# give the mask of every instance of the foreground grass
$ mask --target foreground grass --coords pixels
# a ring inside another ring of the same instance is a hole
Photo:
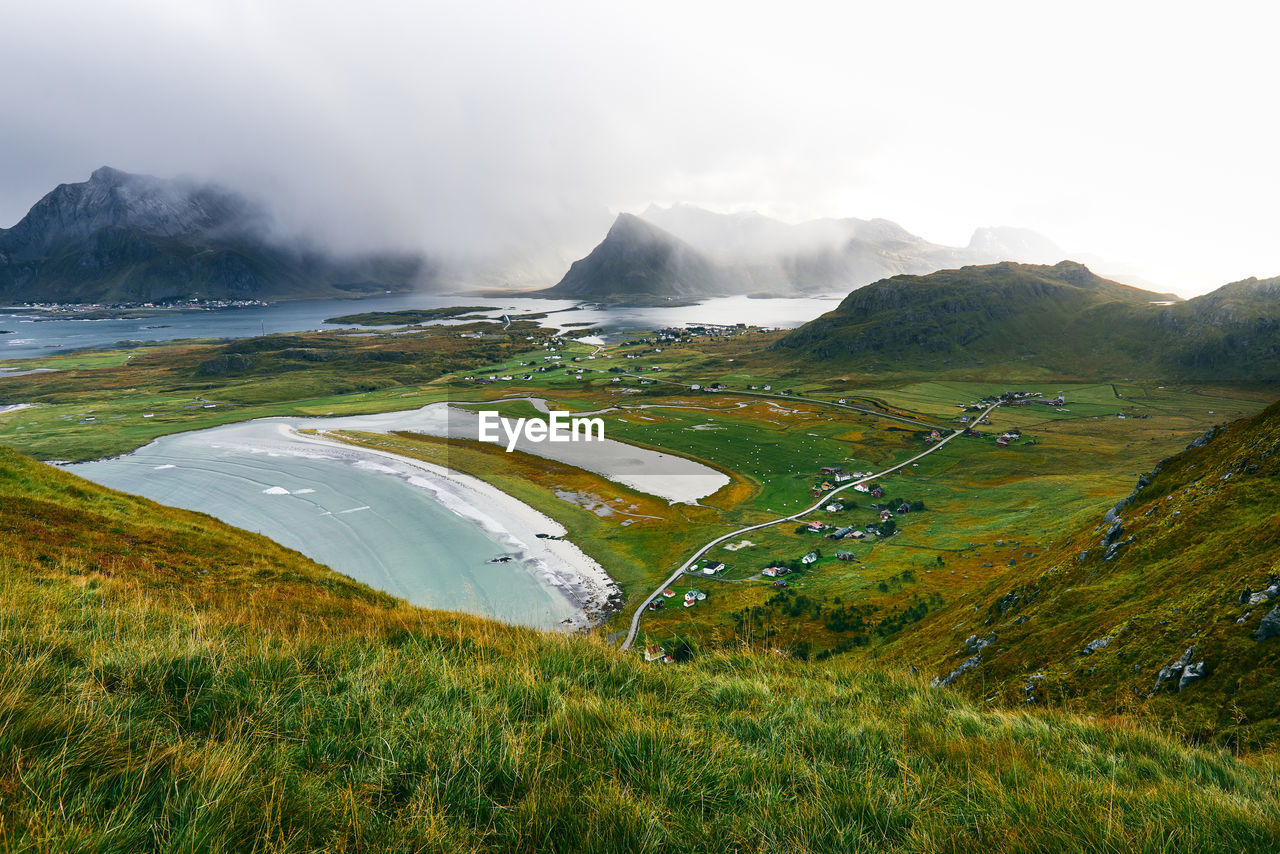
[[[1272,850],[1280,840],[1280,767],[1268,756],[1248,760],[1190,746],[1130,721],[980,710],[965,699],[883,671],[807,666],[776,656],[720,652],[683,665],[648,665],[591,639],[540,634],[467,617],[410,608],[345,580],[271,543],[198,516],[131,499],[6,453],[0,573],[0,840],[14,850],[459,851],[711,851]],[[45,544],[51,530],[71,547]]]

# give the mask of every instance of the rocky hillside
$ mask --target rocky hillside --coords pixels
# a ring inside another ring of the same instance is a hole
[[[1249,419],[1216,428],[1142,478],[1131,495],[1111,508],[1099,508],[1096,525],[1069,534],[1051,549],[1012,569],[982,592],[931,615],[916,631],[902,638],[896,653],[946,684],[986,698],[1002,697],[1006,703],[1159,715],[1193,736],[1249,744],[1275,743],[1280,730],[1280,518],[1280,402]]]
[[[1046,371],[1061,377],[1100,378],[1137,376],[1168,380],[1267,382],[1280,380],[1280,280],[1239,282],[1186,302],[1101,278],[1079,263],[1066,261],[1050,266],[1004,263],[942,271],[925,276],[896,276],[854,291],[833,311],[793,331],[777,345],[779,350],[835,362],[841,366],[886,369],[900,367],[956,370],[1005,366],[1011,370]]]
[[[673,235],[633,215],[624,213],[619,215],[603,241],[586,257],[574,263],[561,281],[552,288],[537,293],[541,296],[615,302],[648,301],[720,295],[733,291],[732,281],[725,272],[707,257]]]
[[[421,258],[384,255],[339,257],[314,249],[272,240],[268,213],[245,198],[218,187],[186,180],[166,180],[102,167],[87,182],[60,185],[38,202],[18,224],[0,232],[0,301],[10,304],[29,302],[108,303],[246,299],[268,300],[328,296],[348,296],[408,289],[426,274]]]

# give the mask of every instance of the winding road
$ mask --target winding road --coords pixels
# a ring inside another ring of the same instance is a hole
[[[817,503],[798,513],[738,529],[712,540],[698,550],[641,603],[634,613],[625,639],[621,646],[622,650],[630,649],[638,632],[641,620],[648,606],[666,589],[672,585],[698,560],[709,550],[726,541],[744,534],[786,522],[798,520],[822,507],[834,496],[843,491],[885,476],[905,467],[929,455],[968,430],[970,424],[959,428],[920,454],[877,473],[848,483],[825,494]],[[974,422],[989,415],[1001,402],[997,402],[984,411]],[[799,399],[789,396],[783,399]]]

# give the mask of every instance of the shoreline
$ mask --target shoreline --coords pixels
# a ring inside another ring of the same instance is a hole
[[[283,425],[291,439],[342,451],[349,454],[384,459],[396,464],[400,469],[373,464],[369,467],[406,479],[413,487],[427,490],[448,510],[479,525],[518,552],[519,563],[576,608],[581,616],[567,619],[560,624],[568,632],[581,632],[597,626],[614,613],[620,612],[624,603],[621,589],[603,567],[570,540],[541,538],[535,535],[543,533],[562,538],[568,531],[559,522],[480,479],[436,464],[389,452],[364,447],[329,437],[328,431],[314,428],[315,434],[305,434],[295,427]]]

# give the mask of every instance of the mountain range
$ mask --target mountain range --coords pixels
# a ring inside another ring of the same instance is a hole
[[[412,289],[427,277],[429,270],[420,256],[387,254],[345,255],[271,237],[271,218],[262,206],[219,186],[182,179],[163,179],[102,167],[85,182],[60,185],[44,197],[12,228],[0,230],[0,299],[5,302],[130,303],[205,300],[262,300],[346,296]]]
[[[885,219],[822,219],[790,224],[755,213],[719,214],[689,205],[651,206],[640,215],[620,214],[602,242],[587,256],[574,264],[558,284],[540,294],[547,296],[598,300],[608,302],[750,294],[783,296],[848,291],[888,276],[1006,260],[1059,261],[1065,253],[1045,237],[1024,229],[987,227],[976,231],[966,247],[948,247],[932,243]]]
[[[1184,302],[1171,294],[1157,294],[1101,278],[1079,263],[1064,261],[1051,266],[1007,262],[942,271],[922,276],[895,276],[852,291],[836,309],[791,332],[775,346],[778,350],[847,367],[881,370],[899,368],[966,369],[1000,364],[1047,370],[1056,376],[1088,378],[1140,376],[1150,378],[1228,382],[1274,382],[1280,380],[1280,279],[1247,279]]]

